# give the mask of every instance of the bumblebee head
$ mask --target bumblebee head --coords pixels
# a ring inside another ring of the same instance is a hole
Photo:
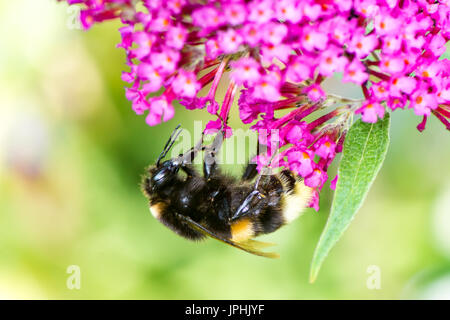
[[[176,176],[180,168],[180,162],[175,159],[170,159],[162,162],[162,160],[167,154],[170,150],[181,132],[180,125],[178,125],[174,130],[165,145],[156,162],[156,164],[149,167],[147,173],[143,182],[143,189],[145,194],[149,195],[173,182],[176,178]]]
[[[159,189],[173,182],[176,178],[178,172],[180,168],[179,164],[175,162],[171,159],[172,160],[167,160],[155,166],[149,167],[149,186],[152,192],[154,192]]]

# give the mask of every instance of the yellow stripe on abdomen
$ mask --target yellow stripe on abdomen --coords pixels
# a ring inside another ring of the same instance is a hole
[[[239,242],[247,240],[252,238],[255,234],[253,228],[253,223],[250,219],[246,218],[243,218],[231,224],[231,240],[237,242]]]
[[[158,219],[160,218],[162,210],[164,209],[165,205],[163,202],[157,202],[157,203],[150,206],[150,211],[155,218]]]
[[[289,223],[298,218],[312,199],[312,189],[306,186],[303,181],[296,181],[295,185],[293,190],[287,194],[283,194],[281,200],[281,206],[283,217],[285,223]]]

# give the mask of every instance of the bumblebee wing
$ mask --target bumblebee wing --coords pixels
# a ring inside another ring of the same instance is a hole
[[[217,240],[225,243],[231,246],[235,247],[252,254],[269,258],[279,258],[278,254],[274,252],[265,252],[260,250],[260,249],[272,246],[275,244],[258,241],[250,239],[242,242],[235,242],[229,239],[220,236],[214,233],[198,223],[194,221],[188,217],[179,215],[180,218],[182,219],[194,229],[203,234]]]
[[[269,247],[274,246],[277,244],[273,243],[264,242],[252,239],[249,239],[244,242],[240,242],[241,244],[244,243],[249,246],[251,246],[256,249],[263,249]]]

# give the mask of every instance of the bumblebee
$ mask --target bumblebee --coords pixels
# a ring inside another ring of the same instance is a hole
[[[181,131],[178,125],[167,142],[156,163],[147,169],[142,181],[142,191],[149,200],[150,210],[153,216],[180,236],[190,240],[200,240],[209,237],[256,255],[273,258],[279,257],[277,253],[261,251],[272,244],[254,240],[259,235],[271,233],[298,217],[311,200],[312,190],[304,184],[302,179],[287,169],[275,174],[265,175],[258,174],[255,164],[247,164],[240,180],[225,174],[221,171],[215,159],[224,139],[224,132],[219,132],[209,146],[203,146],[203,136],[199,143],[185,153],[168,160],[162,161],[172,147]],[[199,152],[204,152],[203,173],[198,172],[191,164]]]

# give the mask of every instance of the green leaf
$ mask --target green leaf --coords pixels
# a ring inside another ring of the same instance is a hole
[[[339,177],[337,183],[330,214],[326,225],[316,248],[311,265],[310,276],[310,282],[314,282],[317,276],[321,266],[329,252],[339,239],[350,223],[354,216],[361,206],[375,178],[378,173],[385,158],[389,142],[389,136],[390,116],[388,112],[383,119],[374,124],[366,123],[361,120],[356,121],[348,132],[345,140],[342,158],[338,170]]]

